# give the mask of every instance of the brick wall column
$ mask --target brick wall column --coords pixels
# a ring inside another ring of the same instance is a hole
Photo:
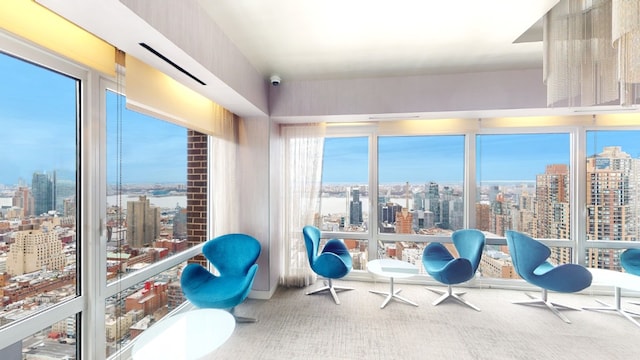
[[[190,247],[198,244],[207,241],[207,194],[208,172],[208,136],[193,130],[188,130],[187,189],[187,240]],[[190,262],[197,262],[206,267],[206,259],[203,255],[198,255]]]

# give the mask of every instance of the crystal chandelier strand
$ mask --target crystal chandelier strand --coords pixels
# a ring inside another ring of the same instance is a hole
[[[635,101],[635,90],[640,82],[640,2],[635,0],[612,0],[612,38],[613,46],[618,50],[618,59],[617,63],[618,73],[622,95],[621,103],[624,105],[632,105]]]

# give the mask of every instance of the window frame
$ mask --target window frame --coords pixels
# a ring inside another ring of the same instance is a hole
[[[97,290],[98,295],[91,304],[96,304],[93,312],[97,319],[104,319],[106,315],[105,308],[107,299],[123,291],[143,282],[200,254],[205,243],[195,245],[155,263],[111,281],[107,282],[106,266],[107,258],[106,220],[107,200],[107,156],[106,152],[107,134],[106,128],[107,124],[106,98],[107,90],[120,94],[127,93],[125,88],[112,79],[101,78],[98,91],[100,100],[99,110],[100,122],[100,151],[99,162],[100,174],[99,178],[101,183],[99,188],[100,198],[97,212],[100,217],[100,224],[106,228],[101,230],[100,237],[100,245],[97,251],[97,261],[100,265],[96,275],[95,283],[100,284]],[[96,353],[104,354],[107,345],[106,338],[106,329],[103,321],[96,321],[88,333],[83,333],[93,340]],[[130,356],[135,341],[131,341],[109,356],[108,359],[118,359],[123,356]],[[168,318],[174,314],[182,311],[190,305],[185,301],[184,303],[164,316],[160,321]],[[210,225],[206,231],[210,236]],[[94,326],[96,323],[102,326]],[[163,121],[161,118],[156,121]]]
[[[90,167],[85,164],[91,157],[92,151],[83,144],[91,144],[91,135],[93,128],[90,120],[89,111],[92,106],[92,99],[88,93],[95,78],[94,74],[39,47],[27,43],[0,31],[0,49],[4,53],[31,64],[45,68],[77,80],[76,127],[76,232],[77,239],[76,267],[76,296],[70,299],[65,300],[43,311],[7,325],[0,330],[0,350],[10,346],[40,331],[44,328],[69,317],[85,319],[87,297],[90,292],[84,269],[88,265],[87,253],[91,247],[88,239],[92,238],[91,229],[93,224],[89,212],[94,195],[88,190],[92,188],[92,183],[95,179],[90,173]],[[75,330],[79,335],[87,326],[77,320],[77,325],[81,328]],[[76,352],[79,356],[83,347],[77,341]]]
[[[491,119],[485,125],[479,120],[477,126],[460,126],[459,122],[452,122],[451,126],[438,127],[431,132],[427,126],[405,127],[399,126],[394,131],[387,125],[373,123],[361,124],[356,123],[351,126],[344,124],[327,127],[326,137],[369,137],[369,195],[371,199],[378,197],[378,179],[377,146],[378,138],[382,136],[451,135],[465,135],[465,155],[464,196],[465,216],[464,223],[466,227],[474,227],[476,222],[474,208],[477,190],[476,167],[476,151],[477,135],[546,134],[550,133],[565,134],[569,136],[568,148],[569,152],[570,220],[571,232],[570,239],[538,239],[549,247],[569,247],[574,255],[572,262],[586,266],[586,257],[576,255],[585,253],[589,248],[622,249],[633,247],[640,247],[640,242],[618,241],[586,241],[587,214],[579,210],[585,206],[587,186],[586,181],[587,131],[607,130],[634,131],[640,130],[640,125],[610,126],[594,125],[585,127],[578,115],[563,115],[556,124],[542,124],[545,126],[535,126],[535,119],[526,121],[523,125],[501,122],[502,119]],[[445,236],[435,236],[395,234],[379,234],[376,227],[370,226],[367,233],[337,232],[323,232],[322,237],[347,237],[357,239],[366,239],[369,243],[369,260],[376,259],[378,241],[396,241],[400,235],[403,240],[411,242],[429,242],[434,241],[450,243],[452,238]],[[506,239],[502,237],[491,237],[487,239],[487,245],[506,245]],[[377,207],[370,202],[369,218],[377,219]],[[348,277],[358,278],[363,276],[356,271]],[[476,119],[468,119],[469,123]]]

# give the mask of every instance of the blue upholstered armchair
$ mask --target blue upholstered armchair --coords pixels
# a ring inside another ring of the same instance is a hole
[[[459,257],[454,257],[444,245],[440,243],[431,243],[424,249],[422,260],[425,269],[435,280],[448,286],[446,291],[429,288],[427,289],[443,295],[432,303],[434,306],[439,304],[445,300],[451,298],[478,311],[481,310],[461,297],[466,292],[460,292],[454,293],[452,289],[452,285],[461,283],[472,279],[479,265],[485,244],[485,236],[481,231],[473,229],[463,229],[455,231],[452,235],[452,241],[458,253]]]
[[[218,274],[214,274],[199,264],[190,263],[183,269],[181,277],[181,285],[184,295],[191,303],[200,308],[211,308],[228,309],[234,316],[237,322],[254,322],[255,319],[236,316],[234,312],[236,306],[243,302],[249,294],[258,268],[257,260],[261,251],[261,246],[258,240],[251,236],[244,234],[226,234],[210,240],[204,245],[202,250],[203,254],[217,270]]]
[[[350,287],[335,286],[332,279],[338,279],[347,275],[352,270],[352,259],[350,254],[343,242],[337,239],[332,239],[327,242],[321,252],[319,252],[320,237],[321,233],[317,227],[308,225],[303,228],[303,234],[309,262],[311,269],[318,275],[327,279],[324,286],[306,294],[309,295],[325,291],[330,292],[336,304],[341,304],[337,296],[337,291],[354,290]]]
[[[632,248],[624,251],[620,256],[620,262],[622,267],[626,272],[631,274],[640,276],[640,248]]]
[[[566,293],[578,292],[590,286],[592,281],[592,274],[583,266],[576,264],[563,264],[555,266],[547,260],[551,253],[550,249],[540,242],[520,232],[509,230],[506,234],[507,243],[515,270],[525,281],[542,289],[541,299],[526,293],[532,300],[513,303],[528,305],[545,306],[567,323],[571,323],[568,318],[561,313],[558,309],[582,310],[579,308],[573,307],[552,302],[547,299],[547,290]]]
[[[622,267],[627,273],[635,275],[640,276],[640,248],[632,248],[624,251],[620,256],[620,262]],[[636,301],[629,301],[630,304],[640,305],[640,302]],[[637,280],[640,281],[640,279]]]

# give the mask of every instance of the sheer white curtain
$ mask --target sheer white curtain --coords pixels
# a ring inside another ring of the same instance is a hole
[[[284,171],[284,202],[283,206],[284,234],[282,253],[284,258],[281,271],[280,284],[289,287],[300,287],[307,286],[315,282],[316,276],[309,267],[307,255],[302,232],[303,226],[314,224],[314,219],[319,216],[320,208],[321,180],[325,124],[311,124],[302,126],[282,126],[281,131],[284,147],[282,163]]]
[[[238,231],[238,193],[236,169],[238,142],[237,130],[238,126],[233,113],[219,106],[215,111],[216,134],[210,137],[209,156],[210,201],[211,203],[212,215],[210,220],[213,237],[224,234]]]

